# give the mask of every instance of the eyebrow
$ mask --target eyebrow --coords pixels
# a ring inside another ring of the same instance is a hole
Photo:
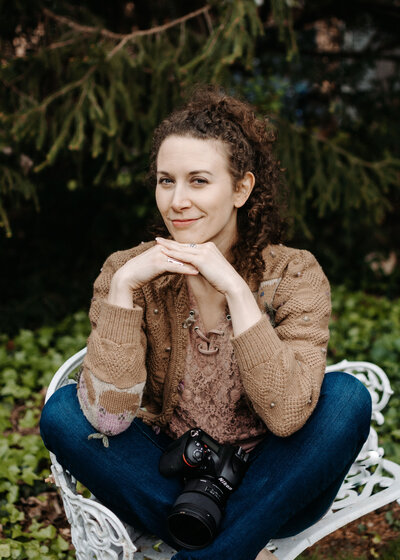
[[[195,170],[189,172],[189,175],[200,174],[208,174],[211,176],[213,175],[210,171],[206,170]],[[163,171],[161,170],[156,172],[159,174],[171,175],[172,174],[167,171]]]

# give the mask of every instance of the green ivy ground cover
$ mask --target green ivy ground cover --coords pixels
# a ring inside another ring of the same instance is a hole
[[[85,313],[79,312],[68,318],[55,328],[43,327],[35,332],[23,330],[12,340],[6,335],[0,335],[0,424],[2,436],[0,443],[0,558],[41,560],[72,559],[76,556],[70,549],[67,530],[64,534],[51,522],[56,522],[62,512],[54,490],[43,480],[50,475],[48,453],[44,447],[38,431],[38,423],[45,390],[55,372],[67,358],[85,345],[89,327],[88,320]]]
[[[0,425],[2,436],[0,443],[0,558],[41,560],[74,559],[74,554],[69,544],[68,531],[59,521],[64,518],[55,490],[43,481],[49,474],[48,454],[43,445],[38,430],[38,422],[46,388],[58,367],[70,356],[85,345],[89,329],[88,320],[84,312],[79,312],[67,318],[56,327],[44,327],[35,331],[22,330],[11,340],[6,334],[0,335]],[[340,287],[333,289],[333,310],[329,362],[333,363],[342,359],[374,361],[388,373],[394,393],[385,413],[386,424],[378,429],[387,457],[400,461],[400,300],[392,301],[367,295],[361,292],[353,293]]]
[[[400,464],[400,298],[390,300],[383,297],[377,297],[360,292],[348,292],[343,286],[333,289],[332,296],[333,308],[332,312],[331,335],[329,346],[328,363],[335,363],[343,359],[353,360],[370,361],[380,366],[387,374],[394,392],[384,412],[385,424],[377,429],[381,442],[385,449],[385,456]]]

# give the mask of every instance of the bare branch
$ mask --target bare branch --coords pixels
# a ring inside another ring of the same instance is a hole
[[[115,46],[113,50],[108,53],[107,58],[108,60],[112,58],[119,50],[123,48],[126,43],[138,37],[164,32],[166,30],[177,25],[181,25],[188,20],[198,16],[209,11],[211,6],[206,6],[188,14],[180,18],[174,20],[166,24],[154,27],[148,30],[138,30],[131,33],[127,35],[121,40],[119,44]]]
[[[52,50],[59,49],[57,48],[62,48],[66,46],[74,43],[77,41],[77,37],[76,37],[60,42],[51,43],[47,48],[47,49]]]
[[[144,30],[136,30],[128,34],[115,33],[106,29],[102,29],[79,24],[64,16],[57,15],[50,10],[46,8],[43,9],[44,14],[60,23],[68,26],[78,32],[88,34],[99,34],[104,37],[114,40],[120,40],[119,44],[109,53],[108,58],[110,58],[128,42],[137,38],[161,33],[171,28],[181,24],[202,14],[207,14],[211,9],[210,5],[206,5],[201,8],[165,24],[157,26]]]
[[[100,34],[108,38],[118,40],[124,36],[123,34],[117,33],[112,32],[107,30],[83,25],[77,23],[67,17],[58,15],[46,8],[42,9],[44,14],[52,19],[73,29],[76,31],[87,34]]]

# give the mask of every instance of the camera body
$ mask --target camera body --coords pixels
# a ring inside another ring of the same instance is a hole
[[[194,428],[189,430],[169,446],[162,456],[159,465],[159,469],[162,475],[168,477],[181,474],[184,480],[184,490],[176,501],[168,518],[168,529],[175,542],[183,547],[193,549],[202,548],[213,540],[222,517],[222,512],[229,496],[239,485],[247,468],[248,454],[239,447],[225,444],[220,444],[200,428]]]

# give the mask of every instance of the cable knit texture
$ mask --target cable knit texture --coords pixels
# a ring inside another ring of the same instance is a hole
[[[189,320],[190,301],[186,280],[183,275],[165,274],[132,293],[134,309],[125,309],[110,305],[106,301],[112,276],[125,262],[151,247],[153,242],[128,250],[115,253],[108,258],[94,285],[94,295],[89,313],[92,326],[87,352],[78,386],[78,395],[83,412],[94,427],[100,432],[113,435],[125,430],[136,415],[147,423],[167,428],[181,399],[180,388],[187,372],[188,356],[191,351]],[[279,245],[266,248],[263,253],[265,264],[264,278],[255,296],[264,315],[257,323],[238,336],[230,339],[233,351],[229,355],[230,365],[238,370],[245,398],[250,408],[269,430],[279,436],[288,436],[304,424],[316,406],[325,369],[327,344],[329,339],[330,293],[328,281],[314,257],[308,252]],[[209,399],[212,393],[215,397],[214,388],[210,387],[208,393],[203,391],[204,407],[209,417],[213,416],[212,407],[222,405],[218,399]]]
[[[232,325],[225,312],[216,327],[206,334],[197,307],[197,302],[189,288],[189,299],[193,321],[189,328],[189,343],[187,348],[185,374],[184,378],[178,386],[181,397],[166,431],[174,438],[179,437],[193,426],[199,426],[219,442],[240,445],[246,450],[251,450],[266,431],[266,426],[248,405],[231,341]]]

